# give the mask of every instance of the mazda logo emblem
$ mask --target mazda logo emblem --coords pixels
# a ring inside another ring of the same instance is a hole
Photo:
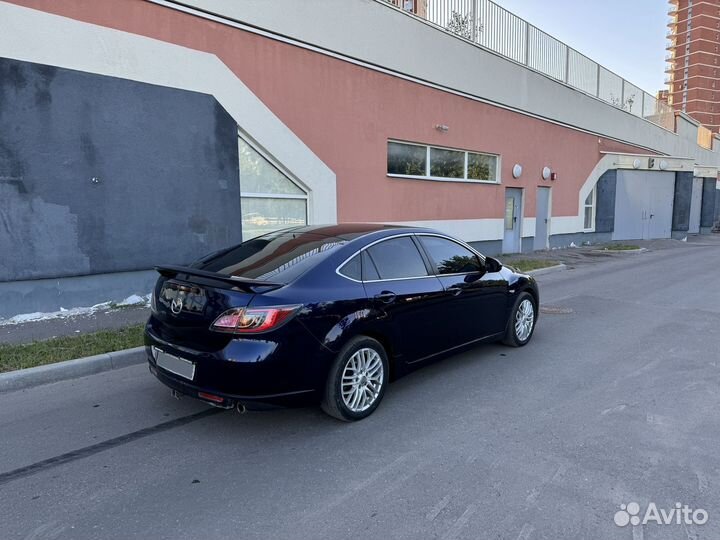
[[[183,295],[178,295],[177,297],[172,300],[170,308],[171,308],[172,313],[176,315],[181,313],[180,312],[182,311],[184,298]]]

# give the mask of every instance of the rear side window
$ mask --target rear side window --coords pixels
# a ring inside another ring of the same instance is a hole
[[[273,233],[252,239],[231,248],[204,258],[191,266],[202,270],[241,277],[284,283],[288,283],[323,260],[330,253],[347,242],[341,239],[308,233]]]
[[[413,241],[410,237],[401,237],[387,240],[374,245],[367,249],[370,256],[381,279],[393,279],[419,277],[428,275],[423,259]]]
[[[452,274],[476,272],[480,271],[482,266],[477,255],[465,247],[453,241],[444,238],[431,236],[420,236],[420,240],[430,258],[438,269],[438,274]]]
[[[367,251],[362,251],[362,269],[363,281],[379,280],[380,277],[376,268]]]
[[[362,273],[361,254],[356,255],[341,267],[339,271],[341,274],[349,278],[359,281],[362,279]]]

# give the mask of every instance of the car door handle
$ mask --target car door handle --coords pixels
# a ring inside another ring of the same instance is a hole
[[[445,290],[453,296],[457,296],[463,292],[462,288],[455,286],[453,286],[448,288]]]
[[[374,298],[380,302],[388,304],[393,302],[397,298],[396,294],[390,291],[384,291],[379,294],[375,295]]]

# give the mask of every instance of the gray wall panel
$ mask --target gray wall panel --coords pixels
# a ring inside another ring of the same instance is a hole
[[[607,170],[600,178],[597,183],[596,204],[595,233],[608,233],[614,231],[616,187],[617,177],[617,170]]]
[[[713,227],[715,220],[715,203],[718,191],[716,188],[716,180],[712,178],[705,178],[703,182],[703,188],[701,216],[701,227]]]
[[[0,281],[31,279],[147,269],[160,262],[184,263],[223,246],[240,241],[241,227],[236,124],[211,96],[93,74],[0,58],[0,252],[10,255],[0,258]]]
[[[676,172],[675,190],[673,203],[672,226],[672,231],[689,231],[690,214],[692,194],[693,172]]]

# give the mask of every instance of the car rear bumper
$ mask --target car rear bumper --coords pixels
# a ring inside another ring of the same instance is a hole
[[[286,407],[303,405],[317,401],[315,390],[301,390],[297,391],[263,395],[241,395],[219,392],[213,388],[205,388],[195,385],[190,381],[186,381],[158,367],[155,363],[150,352],[148,354],[149,370],[159,381],[177,393],[203,401],[211,405],[222,408],[233,408],[237,405],[241,405],[249,409],[257,409],[272,406]]]
[[[177,392],[197,398],[217,406],[229,408],[238,403],[245,405],[268,404],[284,406],[309,403],[320,400],[317,389],[322,387],[329,363],[329,353],[303,330],[307,337],[295,335],[290,343],[279,343],[268,339],[231,339],[223,349],[212,352],[199,351],[163,340],[154,331],[150,320],[145,330],[145,344],[150,371],[164,384]],[[194,369],[190,379],[159,366],[156,357],[158,350],[194,364]]]

